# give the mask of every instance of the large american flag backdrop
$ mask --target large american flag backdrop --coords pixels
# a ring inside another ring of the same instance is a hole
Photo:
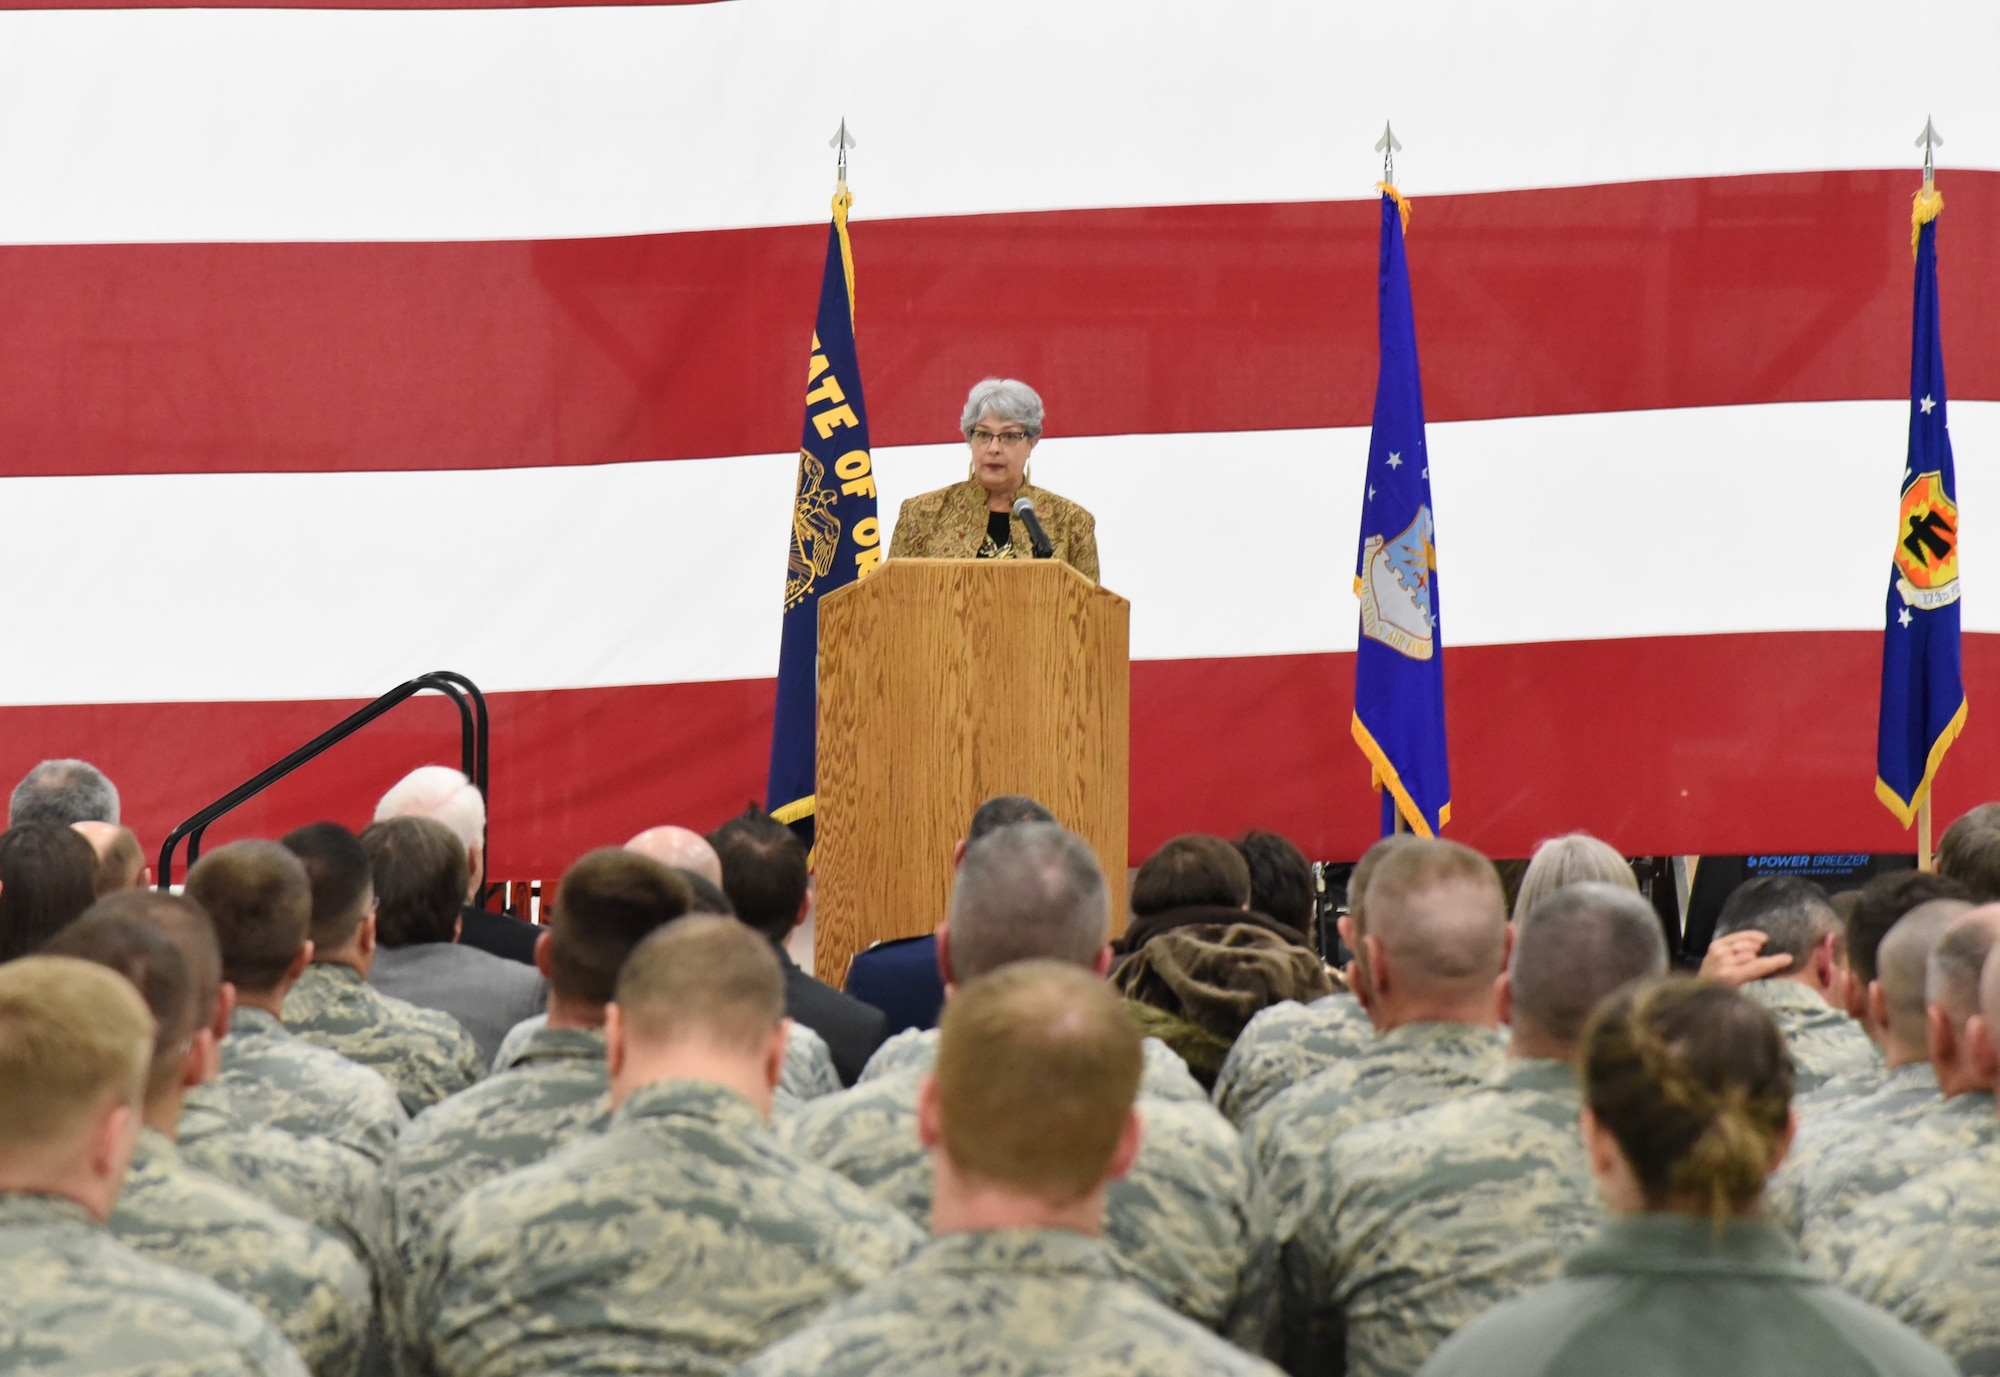
[[[1892,5],[1283,4],[736,0],[732,3],[588,8],[12,10],[0,16],[0,526],[6,569],[0,779],[47,755],[85,755],[112,773],[149,848],[168,826],[368,698],[428,668],[460,669],[495,694],[493,874],[550,877],[582,850],[665,820],[707,826],[762,794],[804,358],[821,264],[836,122],[853,128],[858,325],[885,526],[902,498],[963,476],[956,412],[971,381],[995,373],[1032,380],[1050,407],[1035,478],[1096,511],[1105,582],[1132,600],[1134,855],[1183,830],[1277,826],[1318,857],[1356,855],[1380,821],[1349,726],[1356,610],[1349,584],[1375,371],[1376,139],[1387,115],[1399,134],[1447,616],[1454,835],[1501,855],[1582,826],[1634,853],[1908,846],[1872,792],[1881,592],[1905,440],[1915,133],[1929,114],[1943,132],[1942,311],[1961,479],[1970,725],[1939,786],[1943,815],[1992,794],[2000,743],[1980,707],[2000,650],[1981,531],[2000,516],[2000,174],[2000,10],[1982,0]],[[355,821],[401,770],[457,750],[443,703],[412,704],[214,829],[209,842],[329,815]]]

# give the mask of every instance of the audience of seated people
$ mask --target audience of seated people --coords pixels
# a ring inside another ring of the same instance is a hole
[[[1458,843],[1388,836],[1354,866],[1339,927],[1353,964],[1334,972],[1316,956],[1313,871],[1282,836],[1176,837],[1137,872],[1128,923],[1115,923],[1093,852],[1030,799],[989,800],[957,849],[950,908],[921,950],[941,1013],[885,1037],[883,1014],[798,970],[782,945],[811,909],[806,854],[789,830],[753,810],[710,833],[660,826],[571,864],[515,961],[471,944],[464,909],[483,881],[484,800],[443,766],[406,777],[360,837],[330,822],[204,854],[179,896],[156,890],[109,781],[84,761],[47,760],[19,785],[0,856],[0,1367],[68,1374],[158,1371],[329,1377],[501,1377],[540,1372],[1127,1374],[1341,1372],[1367,1377],[1588,1373],[2000,1374],[2000,804],[1972,810],[1944,832],[1937,873],[1890,873],[1835,901],[1800,880],[1752,880],[1729,897],[1699,978],[1669,977],[1664,929],[1616,850],[1580,833],[1538,847],[1509,910],[1495,867]],[[890,1004],[906,962],[861,962]]]

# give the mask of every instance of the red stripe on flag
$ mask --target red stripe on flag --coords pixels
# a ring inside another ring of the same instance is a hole
[[[1450,649],[1447,660],[1456,837],[1497,856],[1525,856],[1540,839],[1579,827],[1597,833],[1630,854],[1726,853],[1777,849],[1908,850],[1912,844],[1874,800],[1872,786],[1880,635],[1857,631],[1597,641]],[[493,695],[493,875],[551,879],[582,852],[666,821],[708,828],[760,796],[769,747],[771,680]],[[1374,838],[1380,817],[1350,737],[1352,656],[1326,655],[1138,663],[1133,666],[1133,861],[1179,831],[1277,827],[1316,858],[1352,858]],[[47,756],[80,755],[103,766],[124,789],[126,817],[153,856],[169,827],[344,715],[351,703],[273,702],[0,708],[0,784]],[[457,718],[441,698],[414,701],[216,825],[205,843],[280,832],[325,816],[359,828],[385,787],[417,763],[457,761]],[[2000,735],[1964,736],[1938,784],[1941,821],[1991,797],[1987,782],[2000,776]],[[2000,673],[2000,635],[1965,638],[1967,682]]]
[[[0,255],[0,474],[508,467],[787,452],[797,446],[798,351],[807,334],[825,227],[526,242],[13,246]],[[1409,248],[1430,420],[1902,396],[1907,380],[1909,171],[1713,178],[1416,199]],[[861,353],[877,445],[950,441],[967,386],[992,372],[1027,377],[1047,395],[1053,436],[1366,425],[1375,377],[1375,214],[1371,202],[1099,210],[855,223]],[[2000,353],[1982,346],[2000,327],[2000,173],[1953,172],[1944,246],[1944,318],[1955,399],[2000,398]]]

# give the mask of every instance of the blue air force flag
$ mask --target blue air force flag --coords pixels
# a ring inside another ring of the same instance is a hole
[[[1383,187],[1379,274],[1379,371],[1365,486],[1355,584],[1361,608],[1352,735],[1371,763],[1374,785],[1383,792],[1383,830],[1390,832],[1399,813],[1411,831],[1429,838],[1450,819],[1450,793],[1446,746],[1440,606],[1423,403],[1403,233],[1409,208],[1393,187]]]
[[[1877,795],[1905,827],[1912,825],[1944,755],[1964,724],[1967,708],[1961,678],[1958,556],[1959,528],[1954,465],[1949,435],[1940,330],[1935,241],[1941,197],[1929,184],[1918,196],[1909,436],[1888,591],[1878,735]]]
[[[853,330],[853,272],[847,220],[851,199],[843,182],[835,196],[806,383],[804,420],[783,603],[783,628],[766,806],[778,819],[797,828],[810,846],[815,800],[818,623],[819,598],[864,576],[881,561],[882,549],[867,422]]]

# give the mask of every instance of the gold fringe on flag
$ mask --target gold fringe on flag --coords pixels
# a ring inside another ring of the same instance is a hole
[[[855,324],[855,280],[848,226],[848,216],[853,200],[846,183],[843,179],[838,185],[831,204],[841,250],[843,269],[850,310],[850,325]]]
[[[1377,182],[1376,187],[1377,191],[1392,198],[1398,208],[1403,231],[1407,234],[1411,213],[1411,202],[1400,193],[1393,185],[1386,182]]]
[[[1928,178],[1913,198],[1911,241],[1913,261],[1917,253],[1922,226],[1936,218],[1943,210],[1943,197]]]

